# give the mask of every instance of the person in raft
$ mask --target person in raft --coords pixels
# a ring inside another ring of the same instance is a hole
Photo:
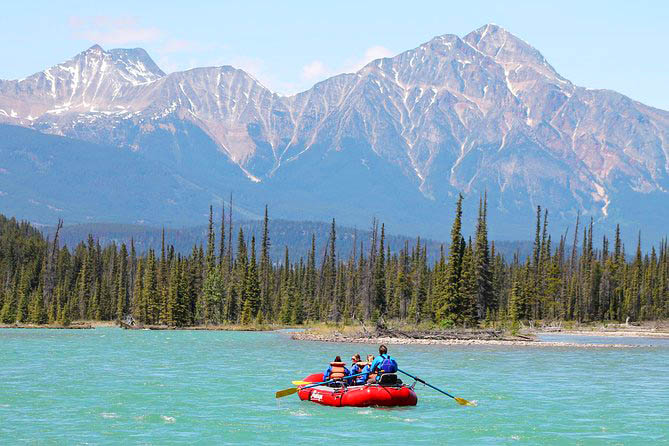
[[[365,384],[368,378],[370,369],[370,364],[369,357],[372,355],[368,355],[368,362],[362,362],[361,358],[359,353],[352,356],[353,366],[352,364],[351,372],[353,375],[360,374],[359,376],[352,378],[354,385],[361,385]],[[373,355],[372,358],[373,361]]]
[[[382,344],[379,348],[379,356],[375,358],[370,367],[370,374],[376,374],[376,381],[379,381],[382,374],[387,373],[396,373],[398,368],[397,362],[387,353],[387,347]]]
[[[342,362],[340,356],[336,356],[333,362],[332,361],[324,374],[323,381],[334,380],[342,380],[346,377],[351,375],[351,373],[346,367],[346,363]]]

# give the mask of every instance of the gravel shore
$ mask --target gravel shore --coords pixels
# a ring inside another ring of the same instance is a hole
[[[346,336],[336,332],[326,335],[306,332],[300,332],[290,333],[293,340],[345,343],[384,344],[393,345],[435,345],[458,346],[487,346],[540,347],[567,347],[590,348],[629,348],[642,347],[642,345],[624,344],[615,344],[560,342],[546,342],[538,340],[531,341],[525,340],[507,340],[449,339],[445,340],[435,339],[423,339],[388,337],[358,337]]]

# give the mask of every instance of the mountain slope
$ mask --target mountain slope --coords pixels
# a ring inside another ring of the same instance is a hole
[[[280,217],[322,219],[337,215],[347,224],[366,224],[372,215],[380,216],[400,230],[443,238],[457,192],[476,197],[487,190],[495,238],[524,237],[537,204],[550,208],[552,221],[561,229],[572,223],[579,212],[608,226],[623,221],[637,229],[653,211],[655,220],[669,215],[658,203],[667,199],[669,179],[669,113],[641,104],[615,92],[577,87],[560,75],[536,49],[497,25],[487,25],[464,36],[444,35],[394,57],[375,60],[356,73],[334,76],[295,96],[283,97],[273,93],[243,71],[228,66],[201,68],[165,75],[142,49],[105,51],[96,45],[65,63],[19,81],[0,81],[0,121],[95,143],[110,144],[142,155],[146,159],[169,167],[191,181],[202,183],[224,195],[231,191],[256,212],[268,201]],[[645,225],[651,235],[664,233],[661,225]],[[180,213],[171,222],[196,223]],[[466,201],[470,208],[478,203],[475,199]]]
[[[184,221],[177,216],[183,213],[190,214],[201,221],[206,218],[209,203],[223,203],[216,187],[206,182],[188,179],[172,167],[149,159],[138,153],[52,135],[45,135],[30,129],[0,124],[0,189],[0,202],[4,211],[18,216],[52,224],[60,215],[72,222],[100,221],[151,224],[180,224]],[[244,206],[238,206],[236,212],[247,217],[257,216],[244,210]]]

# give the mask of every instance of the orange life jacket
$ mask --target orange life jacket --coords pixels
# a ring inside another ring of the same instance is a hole
[[[331,362],[330,364],[331,368],[331,372],[329,378],[330,379],[339,380],[343,379],[346,375],[346,371],[345,367],[346,363],[342,362]]]

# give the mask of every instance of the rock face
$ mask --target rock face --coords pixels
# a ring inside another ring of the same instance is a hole
[[[106,51],[96,45],[66,62],[19,81],[0,81],[0,122],[28,127],[42,132],[128,149],[174,170],[187,181],[205,181],[222,195],[233,189],[252,213],[268,201],[278,217],[321,219],[336,215],[345,223],[362,225],[376,214],[398,231],[420,232],[437,237],[446,237],[456,192],[471,196],[470,206],[478,205],[478,195],[487,190],[493,235],[499,238],[531,237],[532,215],[537,204],[548,207],[556,230],[572,222],[578,212],[610,226],[620,221],[655,236],[664,232],[661,222],[669,213],[663,207],[669,188],[669,113],[641,104],[615,92],[577,87],[557,73],[537,50],[497,25],[487,25],[463,37],[444,35],[394,57],[375,60],[354,74],[341,74],[314,85],[310,90],[286,98],[273,93],[243,71],[227,66],[194,69],[165,75],[142,49]],[[17,215],[31,215],[16,208]]]

